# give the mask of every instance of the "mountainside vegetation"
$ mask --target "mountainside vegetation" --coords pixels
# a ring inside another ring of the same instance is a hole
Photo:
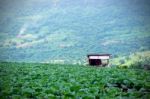
[[[148,0],[127,0],[123,1],[117,0],[78,0],[74,1],[62,0],[25,0],[27,1],[19,0],[13,0],[13,4],[10,0],[1,1],[0,10],[0,53],[0,61],[35,62],[52,62],[56,60],[62,60],[66,63],[77,63],[81,60],[81,63],[85,63],[86,59],[86,55],[90,53],[108,53],[113,55],[111,56],[128,56],[134,53],[144,51],[149,51],[150,47],[149,45],[150,43],[150,11],[149,7],[150,3]]]
[[[140,52],[134,53],[128,56],[116,56],[115,58],[111,59],[111,66],[121,67],[122,69],[122,67],[127,68],[136,68],[150,70],[150,51],[143,51],[145,52]]]

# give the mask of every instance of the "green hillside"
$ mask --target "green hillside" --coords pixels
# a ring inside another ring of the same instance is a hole
[[[0,61],[35,62],[49,62],[57,60],[62,60],[66,63],[71,63],[81,61],[82,63],[86,61],[86,55],[90,53],[109,53],[113,55],[113,56],[118,55],[122,56],[131,54],[134,52],[138,52],[142,50],[149,51],[150,47],[150,11],[149,7],[150,3],[148,0],[127,0],[123,1],[117,0],[78,0],[74,1],[62,0],[25,0],[27,1],[19,0],[14,0],[10,3],[11,0],[1,1],[0,10],[0,57]]]
[[[149,99],[150,97],[150,71],[141,70],[139,69],[124,69],[112,67],[113,68],[101,68],[88,66],[72,65],[57,65],[47,64],[27,63],[0,63],[0,95],[1,99],[56,99],[109,99]]]

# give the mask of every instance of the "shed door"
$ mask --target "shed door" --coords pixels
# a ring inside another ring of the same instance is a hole
[[[89,59],[89,64],[92,65],[101,65],[101,60],[99,59]]]

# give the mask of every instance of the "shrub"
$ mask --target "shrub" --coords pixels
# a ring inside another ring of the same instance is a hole
[[[145,65],[146,66],[148,67],[150,64],[150,51],[147,51],[143,52],[139,52],[134,54],[130,56],[131,60],[130,60],[132,64],[130,65],[134,68],[140,68],[144,69]]]
[[[132,68],[145,69],[149,70],[150,68],[150,51],[145,51],[143,52],[137,52],[132,54],[128,56],[122,56],[115,58],[112,60],[111,59],[111,64],[115,64],[119,67],[124,67],[122,68],[126,67],[127,69],[127,67]]]
[[[119,64],[125,64],[125,60],[123,59],[122,58],[119,62],[121,63]]]

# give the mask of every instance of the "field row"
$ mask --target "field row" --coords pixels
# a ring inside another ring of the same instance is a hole
[[[18,63],[0,63],[0,97],[4,99],[10,98],[15,99],[31,98],[34,99],[41,98],[41,99],[45,98],[46,99],[65,98],[86,99],[94,99],[94,98],[98,99],[102,98],[103,99],[109,99],[116,98],[114,99],[127,98],[133,99],[136,98],[143,98],[147,99],[150,98],[150,72],[148,71],[141,70],[137,69],[130,69],[108,68],[100,68],[87,66],[69,65],[64,65],[40,64]]]

